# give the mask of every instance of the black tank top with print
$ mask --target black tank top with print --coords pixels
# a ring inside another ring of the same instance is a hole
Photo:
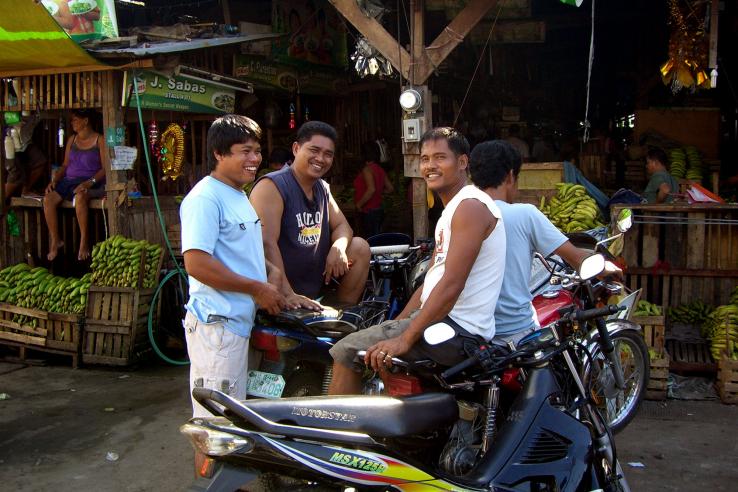
[[[331,238],[329,222],[329,187],[325,181],[319,179],[313,186],[313,200],[309,200],[297,181],[290,166],[286,166],[282,169],[265,175],[261,179],[270,179],[276,186],[283,200],[284,208],[281,220],[281,228],[278,243],[284,265],[285,273],[292,287],[296,293],[312,298],[318,297],[322,286],[326,260],[331,244]]]

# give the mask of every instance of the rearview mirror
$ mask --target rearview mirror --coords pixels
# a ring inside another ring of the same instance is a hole
[[[430,345],[437,345],[453,338],[456,334],[455,330],[449,325],[443,322],[439,322],[429,326],[424,331],[424,340]]]
[[[605,267],[605,259],[603,255],[599,254],[594,254],[589,256],[582,261],[579,271],[580,278],[583,280],[591,279],[601,273]]]
[[[624,233],[629,230],[632,226],[633,222],[632,213],[632,209],[623,208],[619,213],[616,222],[616,228],[620,233]]]

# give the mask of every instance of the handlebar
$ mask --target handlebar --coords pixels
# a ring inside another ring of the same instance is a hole
[[[588,321],[592,319],[605,317],[626,309],[626,306],[608,305],[603,307],[585,310],[577,310],[572,313],[572,319],[581,322]]]
[[[471,357],[452,367],[443,372],[440,376],[444,379],[448,379],[456,375],[470,367],[478,363],[480,359],[480,354],[482,350],[486,350],[486,345],[478,352]]]
[[[406,244],[407,245],[400,245],[378,246],[370,247],[370,251],[372,255],[378,255],[393,254],[404,253],[408,252],[411,248],[411,246]]]

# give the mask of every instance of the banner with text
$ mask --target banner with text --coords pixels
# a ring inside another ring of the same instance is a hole
[[[187,76],[168,76],[151,71],[140,71],[135,78],[142,109],[163,110],[194,113],[220,114],[233,112],[235,104],[235,90],[226,86]],[[124,82],[123,106],[127,105],[130,96],[132,108],[136,106],[136,96],[131,84],[134,79],[133,72],[126,72]]]

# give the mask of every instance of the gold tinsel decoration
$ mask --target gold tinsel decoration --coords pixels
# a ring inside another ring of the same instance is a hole
[[[710,78],[707,73],[709,41],[706,30],[706,15],[708,2],[701,0],[669,0],[669,23],[671,30],[669,45],[669,59],[659,68],[665,85],[670,85],[674,95],[684,87],[694,92],[697,88],[711,88]]]
[[[181,175],[182,166],[184,157],[184,133],[182,127],[175,123],[171,123],[162,134],[160,140],[160,156],[159,161],[164,175],[162,180],[177,180]]]

